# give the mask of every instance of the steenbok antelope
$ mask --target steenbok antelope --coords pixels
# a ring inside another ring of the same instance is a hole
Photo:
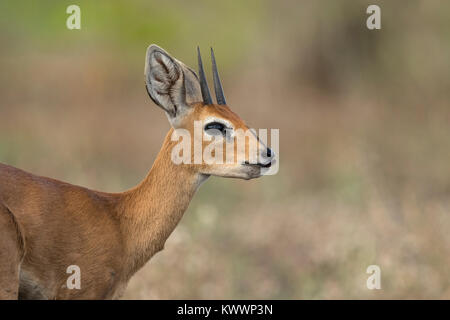
[[[213,104],[203,69],[201,57],[198,49],[199,75],[156,45],[152,45],[147,49],[145,65],[145,78],[146,88],[152,100],[164,110],[172,127],[165,138],[160,151],[148,175],[138,186],[122,193],[108,193],[91,190],[52,179],[31,174],[7,165],[0,164],[0,299],[112,299],[120,297],[132,275],[146,263],[154,254],[163,249],[165,242],[180,220],[194,194],[202,182],[211,175],[247,179],[256,178],[262,175],[262,170],[274,163],[274,154],[254,135],[249,135],[245,145],[256,142],[259,162],[248,162],[249,152],[233,148],[233,155],[244,160],[221,164],[193,163],[176,164],[172,161],[171,152],[176,143],[171,137],[175,129],[183,129],[193,133],[195,121],[203,121],[202,132],[206,135],[225,135],[220,144],[235,138],[232,132],[238,129],[248,130],[246,124],[226,104],[213,53],[211,48],[214,84],[217,104]],[[78,266],[81,274],[79,288],[68,287],[68,266]],[[207,146],[201,137],[191,142]]]

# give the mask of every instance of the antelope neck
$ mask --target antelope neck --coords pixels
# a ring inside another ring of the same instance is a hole
[[[173,129],[171,129],[165,139],[161,150],[147,176],[138,186],[124,193],[118,204],[118,212],[125,244],[127,257],[131,260],[127,265],[131,266],[129,277],[141,267],[157,252],[163,249],[165,242],[181,219],[200,184],[204,180],[203,176],[194,170],[192,166],[183,164],[177,165],[171,161],[171,151],[175,143],[170,140]]]

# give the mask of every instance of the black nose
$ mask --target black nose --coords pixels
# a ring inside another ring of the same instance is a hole
[[[266,154],[268,158],[271,158],[273,155],[273,153],[271,149],[269,148],[267,148]]]

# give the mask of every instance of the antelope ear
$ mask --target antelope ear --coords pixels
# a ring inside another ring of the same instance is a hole
[[[145,65],[145,80],[147,91],[153,101],[165,111],[172,125],[174,125],[177,119],[185,115],[193,103],[202,101],[200,85],[198,78],[194,71],[182,63],[171,56],[164,50],[156,45],[152,44],[147,49]]]

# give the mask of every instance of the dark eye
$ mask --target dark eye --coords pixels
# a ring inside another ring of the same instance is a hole
[[[224,135],[225,133],[226,128],[224,124],[217,122],[212,122],[207,124],[206,124],[204,129],[208,134],[215,135],[221,134]]]

